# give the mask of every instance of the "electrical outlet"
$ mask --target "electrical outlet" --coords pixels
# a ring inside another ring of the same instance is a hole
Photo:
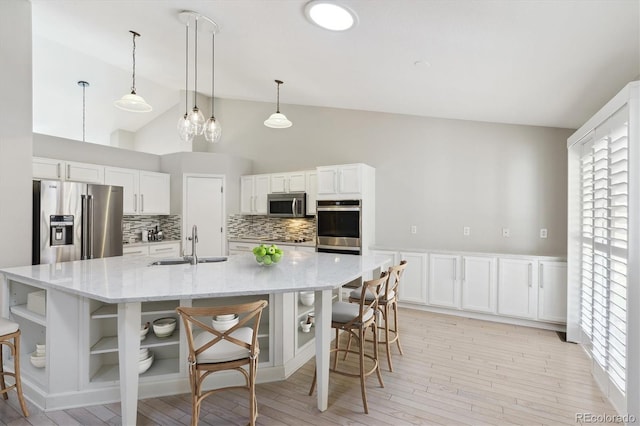
[[[541,228],[540,231],[540,238],[542,238],[546,239],[548,235],[548,232],[546,228]]]
[[[510,236],[510,229],[508,228],[502,228],[502,236],[506,238],[509,238]]]
[[[410,229],[411,234],[417,234],[417,227],[416,225],[412,225]]]
[[[464,227],[463,228],[463,235],[465,236],[469,236],[470,234],[470,227],[466,226]]]

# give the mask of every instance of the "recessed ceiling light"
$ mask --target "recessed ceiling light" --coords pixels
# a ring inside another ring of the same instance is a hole
[[[334,31],[343,31],[352,28],[357,22],[357,17],[354,12],[345,6],[336,3],[331,1],[321,0],[313,0],[305,5],[305,14],[310,21],[323,28]]]

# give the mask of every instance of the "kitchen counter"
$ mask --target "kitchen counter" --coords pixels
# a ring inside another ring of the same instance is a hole
[[[155,258],[123,256],[53,264],[6,268],[0,270],[0,294],[2,298],[1,316],[8,316],[16,297],[13,286],[42,288],[47,291],[47,314],[43,319],[34,318],[46,332],[47,354],[47,368],[42,374],[48,376],[39,387],[25,379],[28,388],[40,401],[64,404],[56,401],[71,399],[75,405],[105,403],[114,395],[103,388],[86,385],[88,370],[86,354],[87,337],[78,338],[83,332],[83,322],[91,299],[118,306],[111,315],[117,322],[117,353],[116,364],[123,424],[135,425],[139,387],[138,371],[139,333],[142,316],[142,302],[173,301],[189,301],[193,299],[251,295],[284,295],[303,290],[315,290],[315,351],[318,380],[317,388],[318,408],[323,412],[327,407],[332,291],[357,277],[379,273],[381,267],[388,262],[387,256],[358,256],[296,251],[291,251],[275,266],[262,266],[256,263],[253,254],[232,255],[226,262],[193,265],[147,266]],[[167,375],[163,382],[156,379],[146,390],[153,395],[184,392],[188,381],[185,370],[180,366],[180,374]],[[272,325],[274,334],[289,333],[288,322],[280,319],[278,330]],[[274,365],[283,380],[288,369],[284,366]],[[24,339],[35,340],[28,327],[24,327]],[[183,335],[176,343],[182,345],[180,353],[187,351]],[[282,310],[282,297],[276,300],[273,310]]]

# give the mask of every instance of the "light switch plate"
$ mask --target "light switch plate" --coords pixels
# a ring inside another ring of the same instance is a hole
[[[540,231],[540,238],[546,239],[548,236],[548,230],[545,228],[541,228]]]
[[[466,226],[464,227],[463,228],[463,235],[465,236],[469,236],[470,234],[470,227]]]
[[[508,228],[502,228],[502,236],[506,238],[510,237],[510,229]]]
[[[417,234],[417,227],[416,225],[412,225],[410,229],[411,234]]]

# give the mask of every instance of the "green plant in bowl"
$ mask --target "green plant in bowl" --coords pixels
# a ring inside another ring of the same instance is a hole
[[[253,249],[253,253],[256,259],[259,264],[268,266],[273,265],[277,263],[282,259],[283,251],[274,244],[270,245],[261,244]]]

